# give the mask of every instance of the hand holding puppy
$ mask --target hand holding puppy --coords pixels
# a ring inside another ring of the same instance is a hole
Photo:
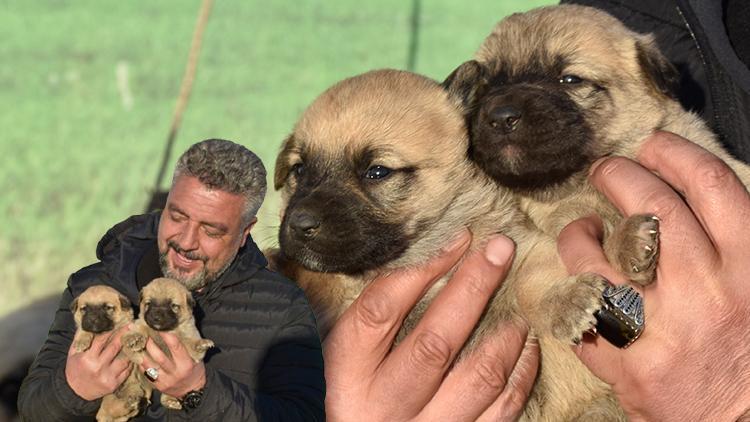
[[[77,351],[75,342],[71,346],[66,363],[65,373],[67,382],[73,391],[80,397],[86,400],[95,400],[113,392],[120,386],[130,373],[132,366],[131,362],[126,359],[117,359],[118,354],[121,348],[121,338],[124,332],[122,328],[113,333],[109,332],[95,335],[89,348],[83,351]]]
[[[591,174],[592,183],[614,203],[624,215],[647,212],[656,214],[661,220],[662,253],[657,268],[657,282],[644,289],[646,328],[639,340],[626,350],[617,349],[601,338],[586,341],[578,352],[580,358],[596,375],[611,385],[631,420],[681,421],[686,420],[736,420],[750,409],[750,350],[747,343],[750,321],[750,291],[747,284],[750,279],[750,196],[744,185],[727,166],[710,153],[689,141],[670,133],[660,132],[648,139],[638,155],[639,164],[623,158],[613,158],[600,163]],[[607,262],[600,248],[601,224],[597,218],[588,218],[572,223],[561,234],[558,248],[571,273],[596,271],[618,283],[626,282]]]

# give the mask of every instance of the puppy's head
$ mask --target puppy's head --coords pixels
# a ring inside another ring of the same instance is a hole
[[[470,167],[466,154],[468,141],[462,115],[456,103],[438,83],[416,74],[391,70],[381,70],[366,73],[340,82],[323,93],[308,107],[283,145],[276,164],[275,187],[281,189],[284,202],[279,240],[282,253],[310,270],[356,274],[377,268],[404,255],[412,243],[431,227],[450,203]]]
[[[100,333],[110,331],[128,322],[133,320],[133,312],[130,301],[116,290],[110,287],[102,285],[96,285],[88,288],[75,299],[70,305],[77,327],[84,331],[94,333]]]
[[[590,164],[599,157],[622,152],[662,123],[664,101],[671,101],[678,78],[677,72],[659,52],[650,37],[634,33],[610,15],[589,7],[564,5],[541,8],[526,13],[512,15],[498,23],[479,49],[475,60],[462,64],[444,83],[463,95],[468,126],[471,134],[470,156],[496,181],[519,192],[550,199],[562,196],[583,177]]]
[[[170,331],[175,329],[183,323],[193,318],[193,308],[195,303],[191,293],[183,284],[176,280],[168,278],[158,278],[153,280],[142,289],[140,295],[140,315],[150,327],[158,331]]]

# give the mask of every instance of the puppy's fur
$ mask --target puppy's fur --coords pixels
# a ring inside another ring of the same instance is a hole
[[[123,336],[124,349],[134,363],[140,365],[143,360],[143,355],[147,339],[151,338],[162,351],[169,355],[169,349],[159,334],[161,332],[175,333],[193,360],[197,362],[202,361],[207,350],[214,345],[212,341],[201,337],[196,327],[193,312],[193,308],[195,304],[190,291],[179,281],[168,278],[158,278],[153,280],[141,290],[139,319],[134,323],[134,328]],[[171,409],[182,409],[179,400],[166,394],[161,394],[161,404]]]
[[[73,340],[73,347],[78,353],[89,349],[95,335],[114,331],[133,321],[133,312],[130,302],[126,297],[110,287],[102,285],[96,285],[88,288],[76,298],[70,305],[77,328]],[[114,393],[104,396],[96,417],[97,421],[104,422],[117,422],[126,421],[130,418],[137,415],[150,396],[150,391],[143,388],[138,378],[138,371],[132,370],[129,376]]]
[[[496,182],[511,189],[522,197],[522,206],[538,227],[555,236],[569,222],[595,211],[603,217],[607,231],[605,248],[611,261],[633,281],[646,285],[653,278],[658,247],[656,235],[657,223],[648,216],[634,216],[624,221],[604,197],[598,194],[587,181],[587,171],[596,159],[610,155],[634,157],[644,138],[655,130],[671,131],[697,143],[726,161],[747,186],[750,181],[749,167],[732,158],[721,148],[708,128],[697,116],[684,110],[674,98],[680,75],[658,50],[651,36],[634,33],[607,13],[585,6],[564,5],[541,8],[511,16],[499,22],[477,51],[476,60],[462,64],[445,82],[461,92],[471,139],[470,156]]]
[[[593,313],[599,306],[603,280],[596,276],[569,277],[557,255],[555,240],[533,227],[509,191],[497,185],[467,159],[468,136],[462,112],[461,90],[447,89],[432,80],[407,72],[383,70],[368,73],[340,82],[322,94],[307,108],[280,152],[276,164],[275,187],[282,190],[282,223],[279,235],[280,251],[268,253],[280,269],[304,287],[318,319],[321,335],[325,335],[332,324],[376,275],[393,269],[421,264],[434,256],[466,225],[473,233],[473,250],[481,248],[491,234],[501,231],[517,242],[516,259],[510,274],[489,305],[465,351],[470,349],[502,320],[524,318],[530,325],[541,343],[542,363],[539,378],[525,411],[525,419],[558,421],[587,416],[595,420],[621,417],[607,386],[587,372],[568,346],[594,324]],[[412,329],[438,291],[445,285],[448,277],[437,282],[406,320],[399,338]]]

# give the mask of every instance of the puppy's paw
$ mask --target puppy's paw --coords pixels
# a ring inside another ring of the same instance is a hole
[[[584,333],[594,328],[596,324],[595,312],[603,306],[602,293],[608,284],[607,280],[597,274],[585,273],[579,275],[564,287],[558,288],[554,297],[550,297],[546,300],[550,313],[552,334],[557,339],[564,342],[580,343]]]
[[[91,339],[81,339],[79,340],[75,340],[73,343],[73,347],[75,351],[80,353],[89,349],[91,343]]]
[[[615,230],[608,241],[606,247],[610,261],[618,266],[619,270],[632,281],[642,286],[650,284],[654,279],[659,250],[659,219],[655,216],[650,214],[632,215],[622,221]]]
[[[208,339],[201,339],[195,343],[195,348],[196,352],[203,354],[205,354],[207,350],[215,346],[214,342]]]
[[[178,410],[182,409],[181,403],[175,398],[166,394],[162,394],[161,397],[160,401],[163,406],[169,409]]]
[[[127,332],[122,337],[122,343],[127,350],[134,352],[139,352],[144,350],[146,345],[147,340],[146,336],[138,332]]]

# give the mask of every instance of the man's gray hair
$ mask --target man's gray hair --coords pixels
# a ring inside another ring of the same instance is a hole
[[[208,139],[195,144],[182,154],[177,163],[174,173],[172,183],[180,176],[185,175],[196,177],[202,183],[210,188],[244,196],[246,201],[243,216],[243,222],[248,223],[257,213],[264,199],[266,192],[266,170],[260,158],[246,147],[227,140],[217,139]]]

